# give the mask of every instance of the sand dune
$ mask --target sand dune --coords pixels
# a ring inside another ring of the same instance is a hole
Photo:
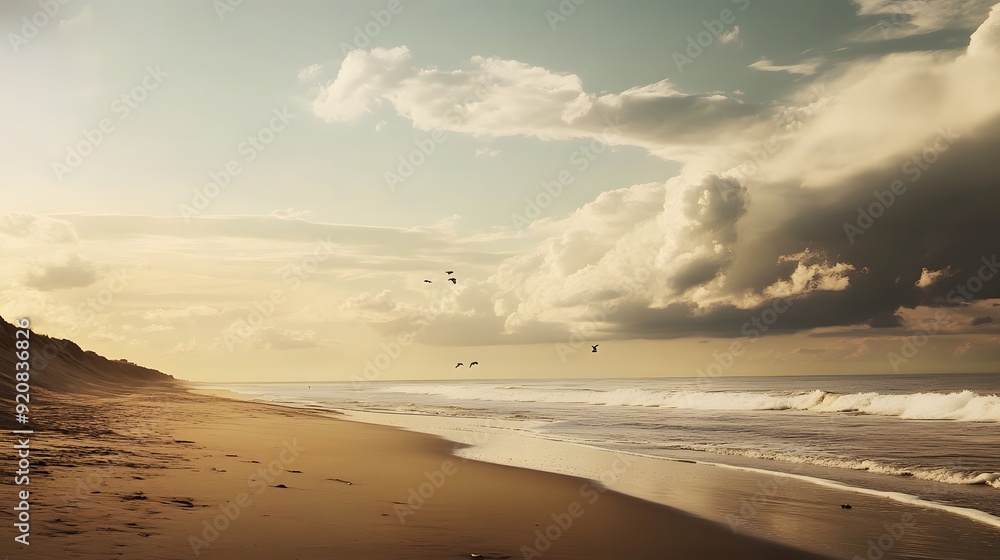
[[[112,360],[90,351],[83,350],[74,342],[33,332],[29,339],[30,384],[34,393],[38,388],[65,393],[120,394],[151,386],[174,385],[178,382],[170,375],[123,360]],[[15,334],[17,327],[0,317],[0,398],[10,399],[14,392]],[[9,415],[2,415],[2,422],[9,422]]]

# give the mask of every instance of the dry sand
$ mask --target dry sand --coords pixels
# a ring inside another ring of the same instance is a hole
[[[13,510],[15,487],[5,475],[2,488],[4,553],[11,558],[144,558],[277,559],[383,558],[402,559],[494,558],[599,559],[680,558],[818,558],[811,555],[732,533],[729,529],[670,508],[612,492],[604,492],[587,480],[455,458],[451,453],[454,445],[436,437],[333,418],[329,415],[159,389],[141,395],[67,396],[39,390],[33,409],[36,433],[32,437],[30,547],[13,544]]]

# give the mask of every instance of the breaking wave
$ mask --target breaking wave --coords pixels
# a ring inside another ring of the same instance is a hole
[[[441,396],[452,399],[509,402],[529,402],[627,406],[662,407],[679,409],[745,411],[794,410],[821,413],[838,413],[849,412],[872,415],[890,416],[915,420],[947,420],[977,422],[1000,422],[1000,395],[981,395],[969,390],[944,393],[928,392],[901,394],[888,394],[872,392],[842,394],[818,390],[807,391],[751,392],[662,391],[636,388],[623,388],[611,390],[547,389],[523,389],[511,386],[399,385],[386,388],[388,392]]]
[[[803,464],[870,472],[878,474],[907,477],[950,484],[965,485],[982,485],[1000,488],[1000,472],[986,472],[966,471],[945,467],[931,467],[894,465],[867,459],[857,459],[777,452],[754,449],[744,449],[707,445],[678,444],[665,446],[661,448],[706,452],[716,454],[780,461],[788,463]]]

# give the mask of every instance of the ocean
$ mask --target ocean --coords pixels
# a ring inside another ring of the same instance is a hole
[[[976,522],[987,534],[1000,532],[1000,375],[898,375],[894,376],[799,376],[795,377],[665,378],[452,381],[336,383],[271,383],[216,386],[284,405],[343,411],[365,421],[389,424],[442,435],[478,430],[658,459],[710,464],[742,470],[777,474],[946,512]],[[553,460],[528,453],[511,454],[512,445],[491,445],[489,437],[464,438],[475,446],[458,451],[467,457],[594,478],[598,474],[571,465],[553,469]],[[664,496],[633,488],[631,493],[662,502]]]

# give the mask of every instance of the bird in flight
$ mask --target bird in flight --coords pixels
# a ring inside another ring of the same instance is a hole
[[[431,280],[425,279],[423,282],[429,284],[433,282]]]
[[[457,280],[454,278],[448,278],[448,281],[452,282],[453,284],[457,284]]]
[[[446,274],[449,275],[450,275],[454,274],[454,271],[446,271]]]
[[[478,365],[479,363],[478,361],[474,361],[469,364],[469,366],[470,368],[475,365]]]
[[[597,345],[592,345],[592,352],[595,353],[598,351],[597,349],[599,345],[600,344],[595,344]]]
[[[463,363],[462,362],[458,362],[455,367],[456,368],[463,366]]]

